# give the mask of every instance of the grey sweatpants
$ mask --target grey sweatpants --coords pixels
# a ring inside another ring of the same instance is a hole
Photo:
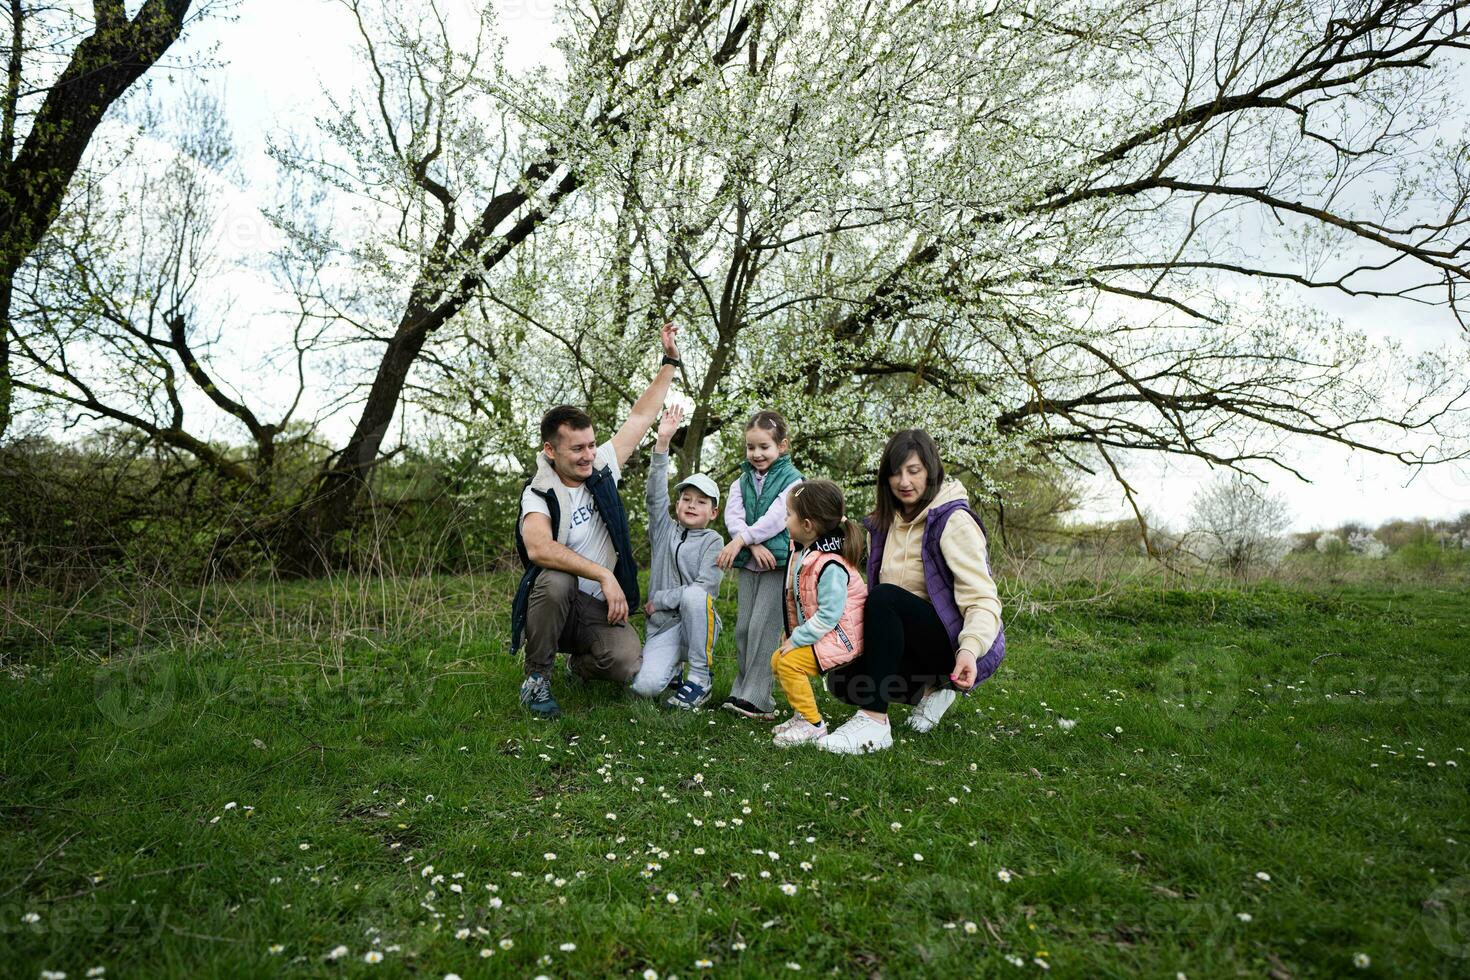
[[[783,597],[783,580],[787,569],[781,568],[759,573],[742,567],[738,575],[736,638],[738,674],[731,691],[732,696],[749,702],[762,711],[774,710],[773,679],[770,663],[771,656],[780,645],[784,630]]]
[[[674,619],[646,637],[644,645],[642,666],[632,682],[633,692],[644,697],[658,697],[686,659],[690,665],[690,679],[707,689],[711,686],[710,659],[720,631],[721,622],[714,610],[713,599],[704,589],[697,586],[687,586],[682,590],[679,609]]]

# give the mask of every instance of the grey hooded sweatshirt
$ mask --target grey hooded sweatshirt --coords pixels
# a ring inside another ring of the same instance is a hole
[[[653,634],[667,627],[677,619],[681,591],[691,585],[701,587],[712,597],[717,597],[722,574],[715,561],[726,541],[712,528],[686,529],[671,516],[668,484],[669,454],[655,451],[651,455],[646,497],[649,521],[649,536],[652,556],[648,584],[649,599],[655,610],[648,620],[647,633]]]

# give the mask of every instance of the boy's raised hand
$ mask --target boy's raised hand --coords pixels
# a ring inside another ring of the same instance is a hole
[[[660,452],[667,452],[675,432],[684,419],[685,415],[683,408],[677,405],[672,405],[665,409],[657,429],[655,451]]]

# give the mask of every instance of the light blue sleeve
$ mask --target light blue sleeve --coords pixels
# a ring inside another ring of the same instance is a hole
[[[835,561],[822,571],[817,583],[818,610],[814,614],[791,632],[790,639],[794,646],[809,646],[836,627],[847,602],[850,578],[847,570]]]

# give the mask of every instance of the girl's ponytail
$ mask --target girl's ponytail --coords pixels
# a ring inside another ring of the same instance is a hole
[[[843,559],[852,566],[861,570],[867,541],[866,533],[863,527],[850,518],[843,517],[837,526],[843,536],[843,544],[840,552]]]
[[[842,537],[840,556],[855,568],[860,568],[866,547],[866,532],[862,526],[846,516],[844,495],[841,487],[831,480],[817,479],[796,484],[790,492],[788,500],[791,511],[798,519],[810,521],[819,532],[819,538],[839,533]]]

